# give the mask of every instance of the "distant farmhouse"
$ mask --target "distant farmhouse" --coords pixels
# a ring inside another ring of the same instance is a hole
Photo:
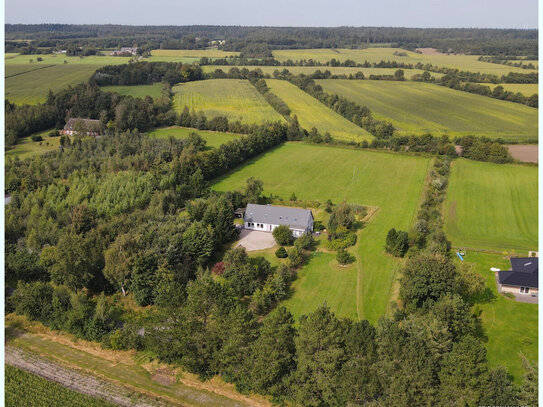
[[[76,135],[99,136],[101,133],[101,126],[99,120],[90,119],[74,118],[70,118],[64,127],[60,132],[60,134],[65,135]]]
[[[510,258],[511,270],[507,271],[498,271],[499,288],[503,292],[538,295],[538,257],[526,257],[524,258]]]
[[[314,219],[311,210],[279,206],[266,205],[248,204],[244,214],[244,224],[246,229],[263,231],[267,232],[271,232],[277,227],[281,225],[285,225],[289,227],[295,237],[301,236],[305,233],[313,233],[313,223]]]
[[[136,47],[122,47],[118,50],[114,50],[110,55],[116,56],[120,56],[128,53],[132,55],[136,55],[138,48]]]

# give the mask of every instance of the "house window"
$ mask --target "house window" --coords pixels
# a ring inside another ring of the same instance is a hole
[[[529,292],[529,287],[520,287],[520,293],[528,294]]]

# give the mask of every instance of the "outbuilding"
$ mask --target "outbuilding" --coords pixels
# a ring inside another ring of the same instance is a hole
[[[306,233],[308,234],[313,232],[313,225],[314,219],[311,210],[298,208],[268,205],[248,204],[244,214],[244,224],[246,229],[253,230],[263,231],[271,233],[275,228],[281,225],[287,225],[291,230],[294,237],[299,237]]]

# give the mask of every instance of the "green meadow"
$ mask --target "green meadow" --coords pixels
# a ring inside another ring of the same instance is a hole
[[[427,64],[429,63],[438,67],[447,67],[467,71],[494,74],[500,76],[512,72],[519,72],[523,73],[536,72],[535,70],[527,70],[520,68],[497,64],[479,61],[477,55],[434,55],[422,54],[397,48],[376,48],[378,47],[360,50],[352,49],[308,49],[274,50],[273,53],[274,57],[281,62],[289,60],[295,61],[303,59],[307,60],[311,59],[324,63],[329,61],[333,58],[339,61],[351,60],[361,64],[367,61],[371,63],[378,63],[383,60],[401,62],[414,65],[418,63]]]
[[[145,98],[146,96],[150,96],[154,98],[160,97],[163,87],[162,83],[154,83],[156,84],[143,85],[121,86],[105,86],[101,87],[102,90],[108,92],[113,92],[117,93],[121,95],[127,95],[139,98]]]
[[[224,58],[231,56],[238,56],[240,52],[234,52],[224,51],[213,48],[211,49],[189,50],[165,50],[161,49],[153,50],[150,57],[147,60],[151,62],[163,61],[164,62],[176,62],[191,63],[199,61],[203,56],[211,59]]]
[[[367,319],[374,323],[387,312],[392,294],[392,285],[401,262],[384,254],[384,245],[387,232],[392,227],[407,231],[412,223],[420,198],[429,163],[427,158],[364,151],[337,147],[318,146],[295,143],[287,143],[250,161],[233,172],[218,179],[212,188],[219,191],[225,191],[244,188],[246,179],[252,176],[263,181],[265,194],[273,193],[287,199],[293,192],[301,200],[317,200],[324,203],[328,198],[336,203],[346,200],[353,203],[379,207],[378,211],[359,233],[359,241],[356,247],[351,249],[357,260],[353,268],[338,268],[334,266],[334,255],[316,254],[299,273],[299,278],[294,284],[295,292],[287,302],[292,313],[297,316],[310,312],[326,301],[342,316],[356,316]],[[331,289],[322,287],[336,287]]]
[[[472,252],[468,251],[465,257],[465,262],[472,265],[477,272],[485,277],[487,290],[486,298],[475,305],[475,309],[479,310],[485,337],[488,359],[491,366],[504,365],[519,385],[522,381],[524,371],[520,354],[522,353],[528,360],[537,362],[538,354],[538,305],[518,302],[513,299],[508,298],[498,293],[495,275],[489,268],[493,267],[504,269],[510,269],[510,263],[508,259],[500,255]]]
[[[173,87],[174,97],[173,96],[174,106],[179,114],[185,106],[196,111],[203,111],[208,118],[220,116],[225,116],[232,121],[239,120],[243,123],[260,123],[268,121],[281,121],[285,119],[271,107],[260,93],[247,80],[229,79],[215,79],[181,84]]]
[[[455,90],[432,84],[416,82],[408,82],[355,80],[316,80],[329,93],[336,93],[362,105],[367,106],[377,118],[390,121],[403,134],[422,134],[428,132],[436,134],[449,134],[453,136],[476,135],[518,141],[536,140],[538,136],[538,110],[519,104],[495,99],[488,97]]]
[[[527,255],[527,251],[538,249],[538,167],[518,165],[503,165],[458,159],[453,164],[444,208],[445,232],[454,246],[487,249],[498,251],[518,251],[523,255]]]
[[[307,130],[316,127],[322,134],[329,132],[333,138],[340,140],[351,141],[371,140],[373,137],[370,133],[354,124],[323,104],[313,97],[289,82],[282,80],[270,79],[266,81],[271,91],[286,103],[291,110],[291,115],[296,115],[301,126]]]
[[[503,83],[498,85],[492,84],[482,84],[490,87],[493,89],[498,86],[503,86],[504,90],[516,93],[520,93],[526,96],[530,96],[534,94],[538,94],[538,84],[515,84],[513,83],[509,84]]]
[[[48,65],[58,64],[67,65],[94,65],[96,70],[99,66],[111,65],[118,65],[127,63],[132,57],[102,56],[98,56],[94,55],[90,56],[67,56],[64,54],[45,54],[43,55],[19,55],[8,58],[5,59],[5,65],[25,65],[29,66]],[[42,58],[42,62],[37,60],[38,57]]]
[[[227,133],[192,129],[193,128],[187,128],[176,126],[171,126],[173,127],[162,128],[151,131],[148,135],[159,138],[167,138],[171,137],[185,139],[192,133],[198,133],[207,143],[208,147],[214,148],[239,137],[239,135],[231,133]]]
[[[43,136],[43,141],[39,142],[32,141],[30,137],[26,137],[18,139],[18,143],[5,151],[5,158],[13,158],[17,157],[21,159],[27,158],[36,155],[55,150],[60,147],[60,137],[49,137],[49,133],[54,129],[50,129],[45,131],[37,133],[35,134]]]
[[[86,82],[99,67],[98,65],[72,64],[44,65],[39,69],[34,65],[29,64],[27,65],[20,65],[6,66],[6,75],[12,75],[5,78],[5,98],[9,99],[11,103],[22,104],[34,104],[44,102],[47,98],[49,90],[57,92],[71,85],[76,85],[80,83]]]

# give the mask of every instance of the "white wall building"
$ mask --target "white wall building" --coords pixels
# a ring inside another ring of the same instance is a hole
[[[306,209],[278,206],[266,205],[248,204],[244,216],[244,224],[246,229],[263,231],[271,233],[274,229],[280,225],[286,225],[291,229],[293,236],[297,237],[301,236],[305,233],[312,233],[314,219],[311,210]]]

